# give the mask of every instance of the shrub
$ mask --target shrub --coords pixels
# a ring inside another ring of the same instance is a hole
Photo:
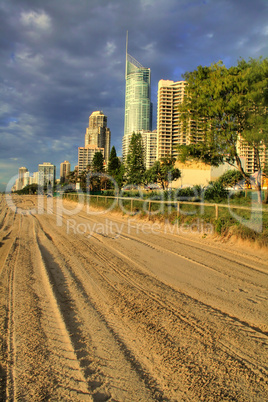
[[[228,192],[220,182],[216,181],[217,182],[210,182],[209,186],[206,188],[204,196],[205,200],[213,201],[217,203],[221,202],[223,200],[227,199],[228,193]]]

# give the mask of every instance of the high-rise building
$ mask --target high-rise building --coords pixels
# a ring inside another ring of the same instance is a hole
[[[241,135],[238,135],[237,148],[237,152],[240,158],[242,159],[243,163],[243,167],[246,173],[253,175],[258,169],[257,160],[257,156],[260,160],[260,162],[262,169],[264,168],[268,161],[268,147],[263,143],[259,150],[259,154],[258,156],[256,150],[245,141]]]
[[[30,184],[30,174],[28,170],[24,175],[23,178],[23,188]]]
[[[152,114],[151,91],[151,74],[150,69],[142,66],[139,62],[129,55],[126,48],[126,63],[125,78],[126,82],[125,95],[125,108],[124,133],[122,147],[123,161],[127,160],[126,159],[130,142],[133,132],[137,133],[143,130],[148,131],[152,131]]]
[[[32,180],[32,184],[38,184],[39,180],[38,181],[39,173],[38,172],[34,172],[33,175]]]
[[[38,167],[38,184],[40,187],[49,186],[47,187],[51,186],[52,187],[54,185],[56,177],[56,166],[48,162],[44,162],[43,164],[39,164]]]
[[[152,131],[145,131],[143,130],[139,133],[141,133],[144,150],[144,159],[145,167],[146,169],[150,169],[153,165],[154,163],[157,159],[157,132],[156,130]]]
[[[158,137],[157,146],[157,157],[160,159],[169,155],[176,157],[178,153],[176,149],[176,145],[184,145],[189,144],[190,138],[190,129],[183,130],[182,124],[179,120],[179,115],[178,106],[183,102],[187,81],[179,81],[175,82],[170,80],[160,80],[158,84],[158,94],[157,117],[157,133]]]
[[[30,174],[27,168],[25,167],[21,167],[20,169],[19,167],[19,172],[18,179],[16,179],[16,184],[15,182],[14,190],[17,191],[23,189],[25,186],[34,184],[38,184],[38,172],[34,172],[32,177]]]
[[[86,130],[85,139],[85,147],[88,145],[94,146],[98,148],[104,148],[104,159],[107,166],[109,158],[110,150],[110,140],[111,134],[110,130],[107,126],[107,116],[101,111],[94,111],[89,118],[89,126]]]
[[[96,147],[95,145],[87,145],[84,147],[79,147],[78,150],[78,172],[80,173],[85,170],[87,170],[88,166],[91,166],[93,159],[94,156],[96,152],[101,152],[104,158],[105,149],[103,148]]]
[[[66,161],[66,160],[60,164],[60,182],[62,183],[66,182],[66,179],[70,172],[71,165],[70,165],[69,161]]]
[[[19,168],[17,184],[16,185],[16,190],[20,190],[28,184],[27,179],[29,177],[29,173],[27,168],[26,167],[23,167]]]

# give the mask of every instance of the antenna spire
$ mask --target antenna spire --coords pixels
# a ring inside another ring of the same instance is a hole
[[[127,76],[127,68],[128,52],[128,30],[126,33],[126,59],[125,74],[125,79]]]

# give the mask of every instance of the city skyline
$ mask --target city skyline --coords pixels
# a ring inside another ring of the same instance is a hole
[[[17,174],[19,167],[26,166],[31,173],[42,160],[49,160],[57,166],[57,172],[62,161],[69,160],[73,169],[77,162],[77,149],[83,142],[85,126],[91,113],[95,110],[102,110],[108,117],[112,143],[120,156],[124,127],[125,87],[125,35],[129,30],[129,53],[151,70],[151,98],[154,108],[152,129],[156,129],[157,87],[160,79],[180,81],[184,72],[193,70],[199,65],[208,65],[221,59],[227,67],[236,64],[239,57],[250,58],[266,57],[268,53],[268,27],[266,19],[268,3],[262,0],[255,1],[229,0],[210,1],[158,0],[142,0],[135,2],[123,0],[81,1],[76,4],[70,1],[49,2],[21,0],[0,1],[2,35],[0,42],[2,79],[0,88],[2,104],[0,111],[0,190],[4,191],[7,183],[11,177]]]

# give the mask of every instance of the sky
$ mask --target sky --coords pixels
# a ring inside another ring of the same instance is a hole
[[[144,66],[151,68],[151,99],[153,103],[153,129],[156,129],[157,95],[158,80],[163,79],[178,81],[186,71],[193,71],[200,65],[207,66],[220,60],[228,67],[236,64],[240,57],[247,59],[268,56],[268,0],[35,0],[0,0],[0,191],[5,191],[7,185],[18,172],[19,167],[26,166],[30,173],[37,171],[39,163],[50,162],[56,165],[58,178],[61,161],[69,160],[72,171],[77,163],[79,146],[84,146],[84,138],[89,117],[93,111],[102,110],[108,119],[108,126],[111,131],[111,142],[120,157],[124,125],[126,32],[128,31],[128,52]]]

